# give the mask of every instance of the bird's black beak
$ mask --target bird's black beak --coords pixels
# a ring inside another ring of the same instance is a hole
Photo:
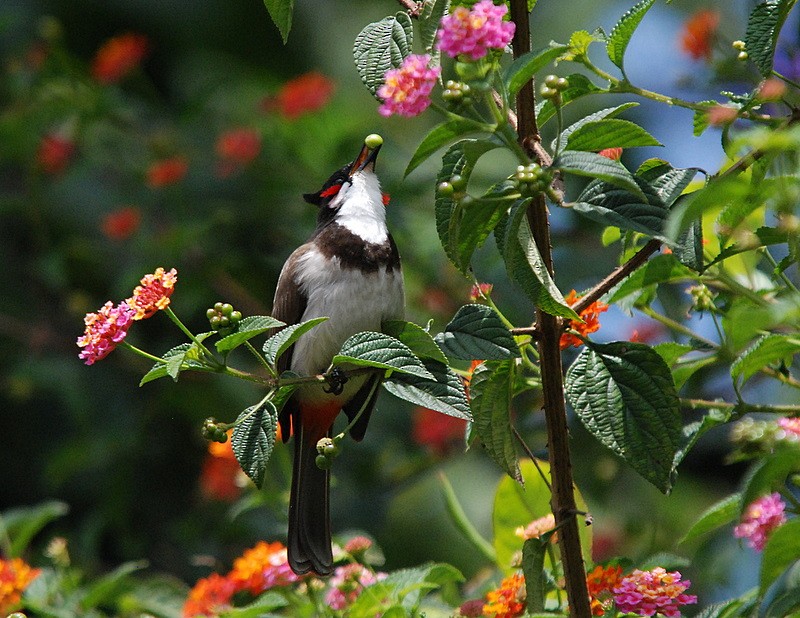
[[[365,169],[374,170],[376,159],[381,147],[381,144],[371,147],[365,143],[360,153],[351,165],[349,172],[349,176],[351,177],[356,173]]]

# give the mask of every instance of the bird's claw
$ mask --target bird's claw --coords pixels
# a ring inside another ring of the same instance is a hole
[[[349,379],[343,370],[337,367],[332,370],[328,375],[327,379],[328,387],[323,387],[323,390],[327,393],[335,395],[339,395],[344,391],[344,386]]]

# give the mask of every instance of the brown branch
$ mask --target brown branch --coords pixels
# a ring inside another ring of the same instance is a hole
[[[635,254],[626,262],[618,267],[592,288],[587,294],[580,298],[572,308],[579,313],[601,297],[609,290],[631,274],[640,267],[655,253],[660,249],[662,242],[656,239],[651,239]]]
[[[536,308],[536,319],[540,336],[538,340],[545,416],[546,420],[552,491],[551,506],[559,532],[559,543],[570,615],[580,618],[589,618],[591,614],[578,526],[575,515],[577,511],[572,476],[560,346],[561,320]],[[518,138],[520,144],[534,160],[541,162],[537,152],[541,147],[541,139],[536,120],[533,81],[528,81],[517,94],[516,103]],[[526,214],[533,238],[549,272],[554,274],[547,207],[544,196],[541,192],[531,201]],[[515,59],[530,51],[530,27],[527,0],[511,0],[510,7],[511,18],[516,27],[512,44]]]
[[[397,0],[400,5],[408,12],[410,17],[415,18],[419,18],[422,12],[423,2],[418,2],[414,0]]]

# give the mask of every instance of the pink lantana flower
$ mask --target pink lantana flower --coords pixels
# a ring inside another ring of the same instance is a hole
[[[386,72],[383,85],[377,90],[377,96],[383,101],[378,111],[381,115],[388,116],[395,114],[406,117],[414,117],[426,110],[431,103],[430,94],[442,70],[438,67],[432,68],[428,66],[431,59],[429,55],[416,55],[412,54],[405,58],[400,67],[396,69],[391,69]]]
[[[161,266],[152,274],[145,275],[141,280],[141,284],[134,289],[132,298],[127,298],[126,302],[134,312],[133,320],[139,320],[151,317],[159,310],[165,309],[170,303],[170,298],[177,280],[177,272],[174,268],[167,272]]]
[[[335,610],[341,610],[346,608],[356,600],[365,587],[386,578],[386,573],[374,573],[359,563],[352,563],[343,566],[337,567],[330,581],[330,589],[325,598],[326,603]]]
[[[79,354],[79,358],[85,361],[86,365],[91,365],[95,362],[104,358],[125,338],[135,315],[134,311],[125,303],[116,306],[109,300],[97,313],[87,313],[84,319],[85,327],[84,335],[77,339],[77,345],[83,349]]]
[[[734,529],[734,537],[739,538],[746,538],[749,546],[758,551],[763,550],[769,536],[774,530],[786,522],[785,509],[785,504],[778,493],[776,492],[757,499],[747,506],[741,522]]]
[[[469,9],[462,6],[457,7],[452,13],[442,18],[437,36],[439,49],[451,57],[467,56],[473,60],[477,60],[487,55],[489,49],[503,49],[511,42],[515,31],[515,23],[502,19],[508,11],[506,4],[496,5],[490,0],[482,0]]]
[[[800,440],[800,417],[785,417],[779,419],[777,422],[778,427],[780,428],[779,435],[780,438],[791,440]]]
[[[618,610],[622,613],[632,613],[642,616],[653,616],[658,614],[671,618],[681,617],[680,606],[697,603],[697,596],[684,594],[691,584],[688,580],[681,580],[681,575],[678,571],[668,572],[663,567],[657,567],[649,571],[642,571],[638,569],[627,575],[613,588],[614,600]]]

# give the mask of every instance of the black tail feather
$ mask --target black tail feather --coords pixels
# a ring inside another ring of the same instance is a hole
[[[329,510],[329,492],[330,472],[317,467],[315,460],[317,455],[315,443],[307,443],[304,439],[302,428],[298,422],[295,426],[294,466],[289,510],[288,541],[288,560],[293,571],[299,575],[312,571],[321,576],[330,575],[333,571],[333,564]]]

